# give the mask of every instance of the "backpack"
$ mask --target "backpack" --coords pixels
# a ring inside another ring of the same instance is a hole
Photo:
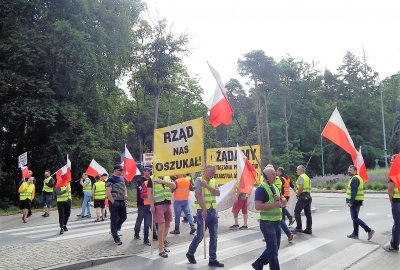
[[[140,194],[141,199],[146,199],[148,198],[147,189],[147,182],[149,181],[145,181],[142,185],[141,187]]]

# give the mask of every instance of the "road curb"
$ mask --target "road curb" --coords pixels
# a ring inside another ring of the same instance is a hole
[[[68,263],[56,266],[46,268],[46,269],[53,270],[70,270],[83,269],[92,267],[111,262],[130,257],[134,256],[134,254],[129,254],[125,255],[120,255],[107,257],[103,257],[91,259],[80,261]]]

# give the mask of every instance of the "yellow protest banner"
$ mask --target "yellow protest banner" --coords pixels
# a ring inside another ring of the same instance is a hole
[[[161,176],[199,172],[202,170],[203,145],[203,119],[201,118],[196,119],[177,124],[163,128],[156,129],[154,135],[154,146],[153,169],[153,174],[156,176]]]
[[[216,173],[214,177],[220,185],[228,182],[232,180],[236,180],[237,176],[237,158],[236,147],[230,147],[228,148],[212,148],[206,150],[206,165],[214,165],[216,168]],[[257,159],[260,160],[260,145],[252,145],[252,147],[248,146],[243,146],[239,147],[243,152],[256,170],[257,174],[256,183],[258,183],[261,175],[261,170],[257,162]]]

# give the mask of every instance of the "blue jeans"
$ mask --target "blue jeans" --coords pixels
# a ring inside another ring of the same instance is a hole
[[[82,204],[81,218],[85,216],[85,209],[87,209],[87,215],[90,216],[91,216],[91,212],[90,203],[92,195],[92,193],[90,192],[84,192],[84,198]]]
[[[290,220],[293,218],[289,212],[286,208],[287,207],[283,207],[282,210],[282,218],[285,222],[286,215],[289,219]]]
[[[266,242],[266,248],[259,258],[254,262],[254,265],[261,268],[269,263],[270,270],[280,270],[279,262],[278,257],[278,251],[280,246],[281,234],[281,221],[272,221],[260,220],[260,228]]]
[[[350,212],[353,223],[353,235],[359,235],[359,226],[361,226],[367,233],[371,231],[371,230],[367,225],[367,224],[360,219],[358,217],[361,205],[356,203],[357,204],[353,204],[350,208]]]
[[[51,208],[51,206],[53,198],[53,193],[44,192],[42,191],[41,201],[40,202],[39,206],[42,207],[43,207],[45,204],[47,208]]]
[[[121,200],[115,200],[112,204],[109,200],[109,207],[111,215],[111,224],[110,222],[111,228],[111,233],[115,241],[119,241],[120,239],[118,235],[117,231],[121,230],[122,225],[127,218],[127,212],[126,205],[125,201]]]
[[[175,230],[178,231],[179,231],[180,223],[180,217],[182,210],[187,218],[191,228],[192,228],[195,226],[192,215],[191,215],[188,202],[187,200],[182,200],[184,201],[174,201],[174,205],[175,223]]]
[[[210,236],[209,249],[209,261],[212,262],[217,260],[216,254],[217,246],[218,217],[215,209],[207,210],[207,216],[205,220],[206,230],[208,227]],[[189,247],[188,254],[194,256],[194,255],[199,244],[203,238],[203,225],[202,210],[197,210],[196,218],[197,220],[197,234],[193,239]]]
[[[280,223],[281,228],[288,237],[290,236],[291,232],[288,227],[284,219],[282,219]]]
[[[141,228],[142,221],[144,221],[144,242],[149,242],[149,230],[151,222],[151,218],[150,205],[144,205],[142,206],[138,206],[138,215],[135,223],[135,227],[134,229],[135,235],[139,235],[140,231],[140,226]]]
[[[393,248],[399,250],[400,232],[400,202],[394,202],[392,205],[392,215],[394,220],[394,224],[392,228],[392,236],[391,241],[390,243]]]

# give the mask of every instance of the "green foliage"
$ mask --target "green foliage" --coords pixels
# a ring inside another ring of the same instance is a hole
[[[344,190],[346,187],[347,186],[343,183],[337,183],[334,185],[334,189],[337,190]]]

